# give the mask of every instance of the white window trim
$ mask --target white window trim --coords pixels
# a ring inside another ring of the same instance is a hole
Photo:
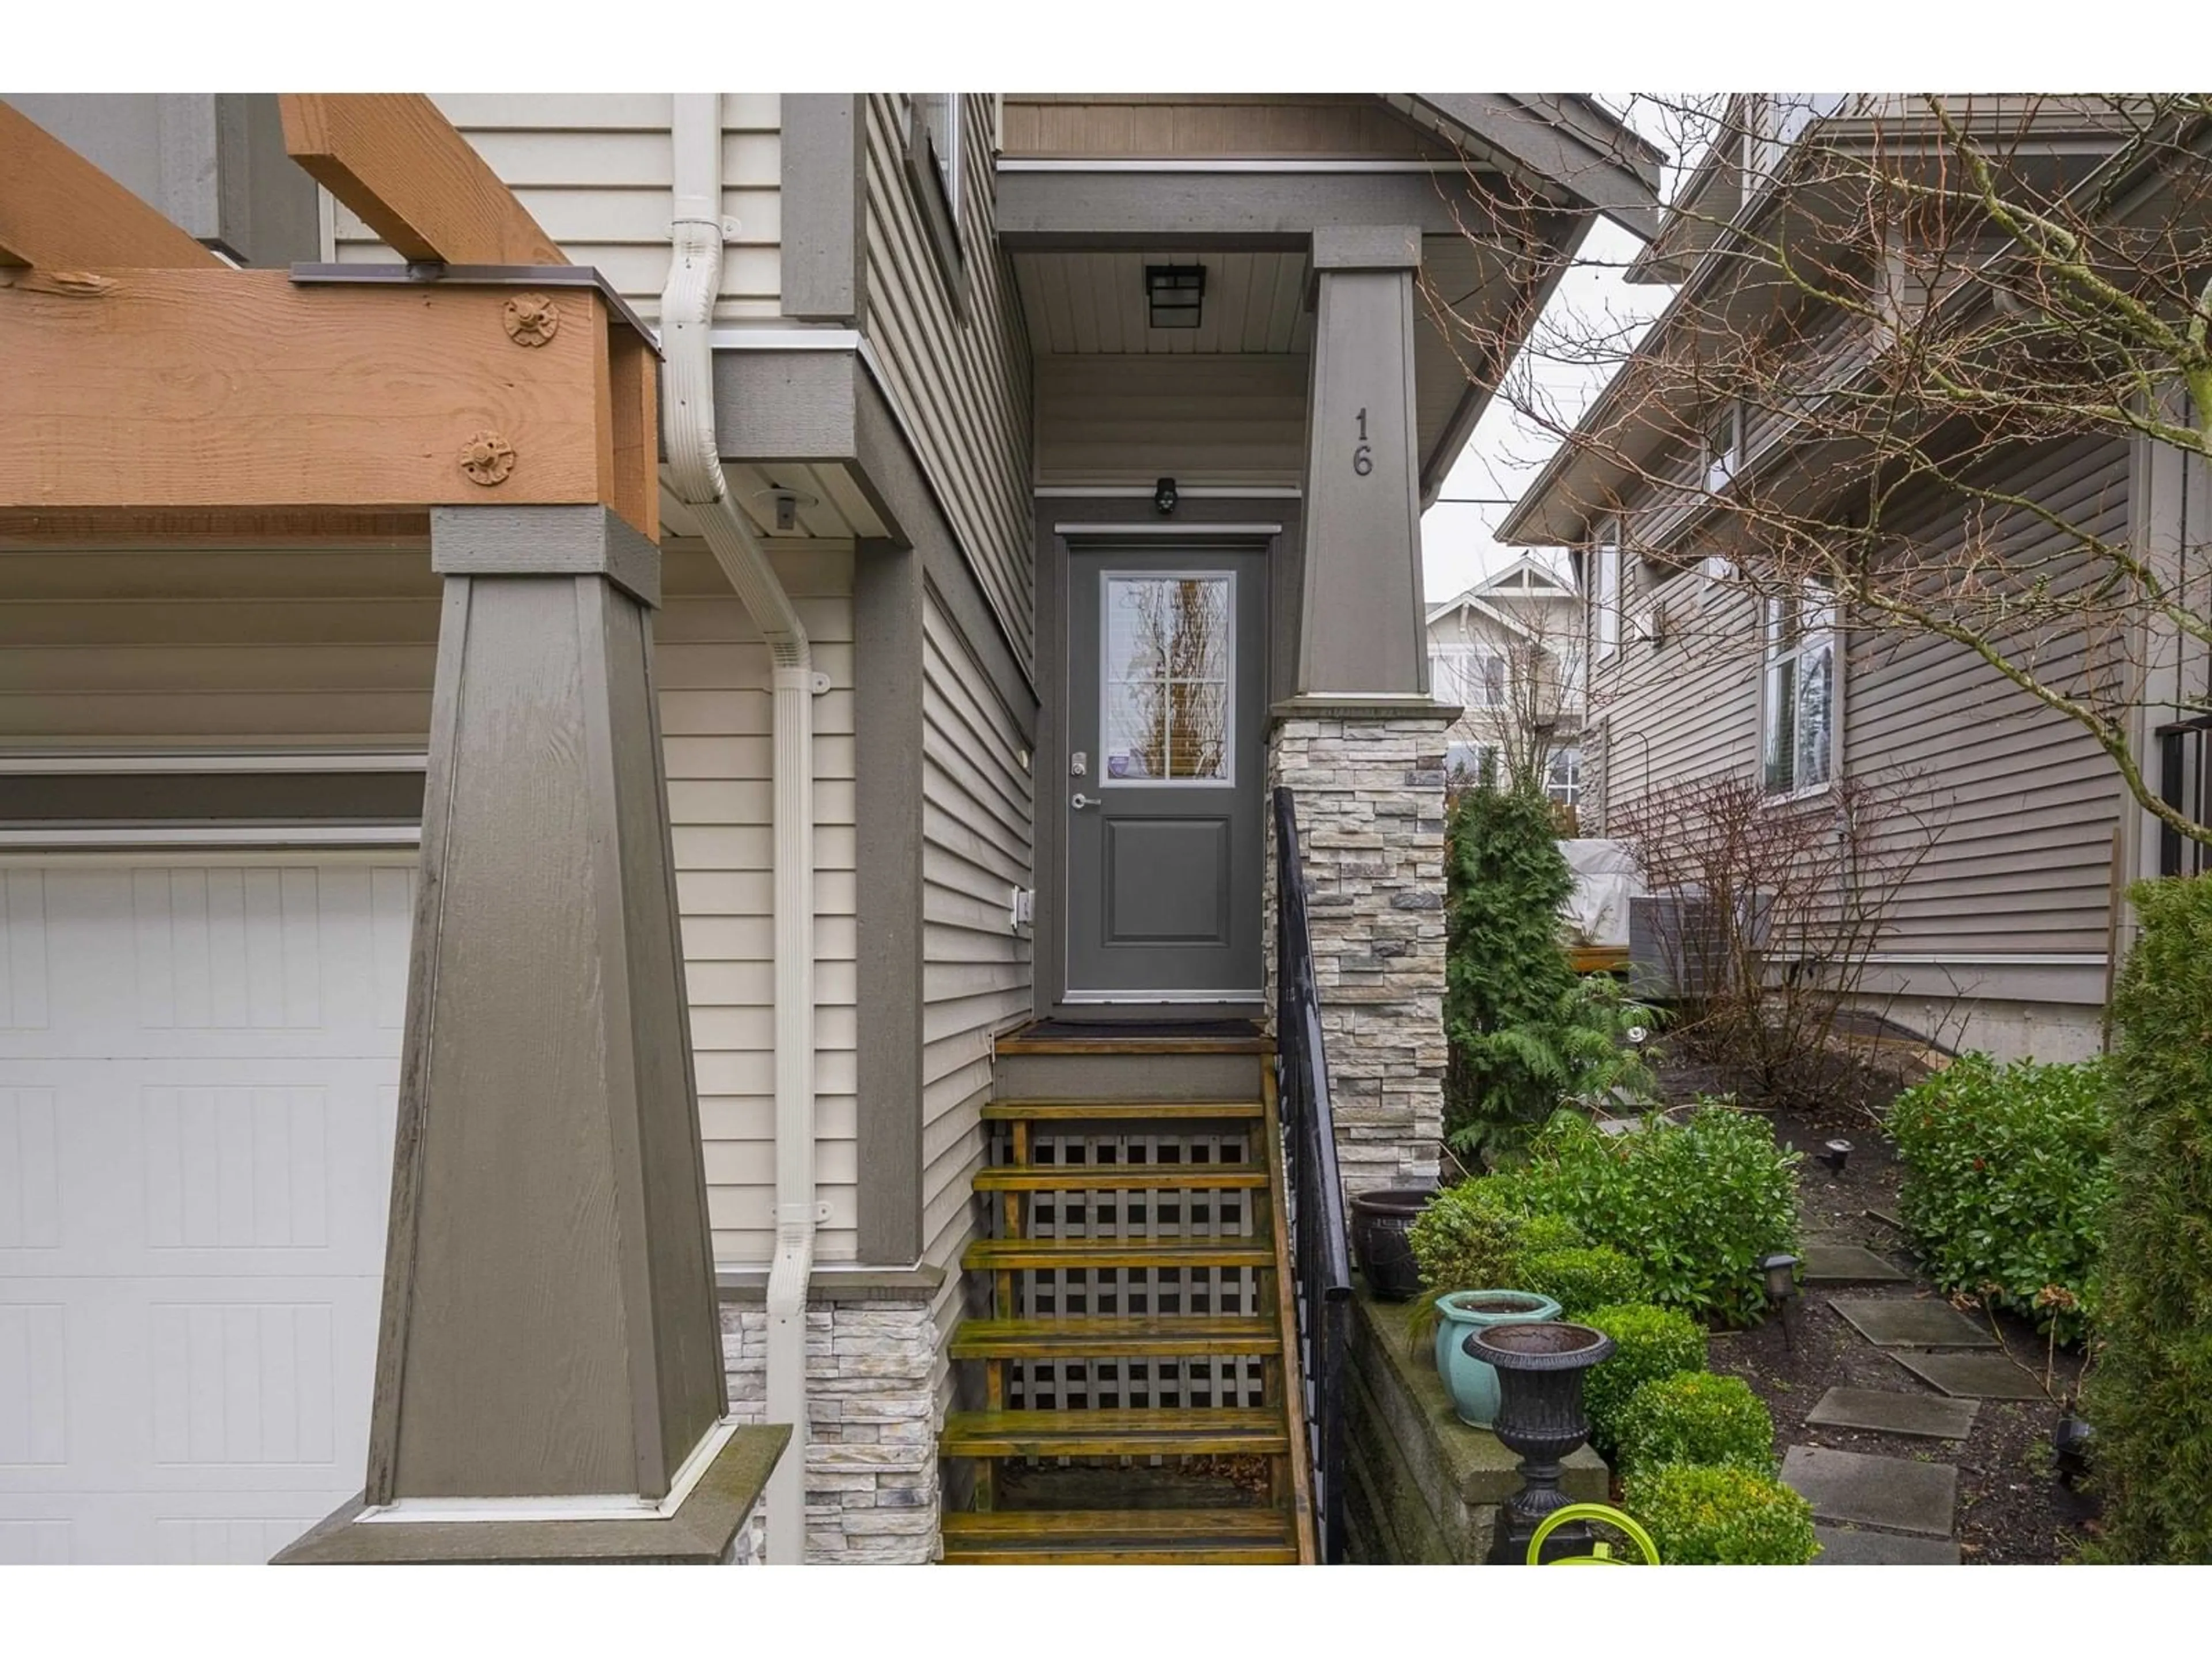
[[[1430,651],[1431,668],[1431,696],[1435,695],[1436,667],[1443,663],[1454,682],[1450,700],[1468,709],[1493,711],[1506,708],[1511,705],[1511,663],[1505,649],[1481,642],[1432,643]],[[1488,665],[1498,665],[1498,694],[1495,701],[1488,698],[1489,677]],[[1482,697],[1460,696],[1461,692],[1477,690],[1486,693]]]
[[[1777,664],[1775,599],[1762,599],[1759,611],[1760,650],[1759,659],[1759,720],[1754,765],[1765,805],[1780,806],[1815,799],[1832,793],[1842,774],[1844,762],[1844,693],[1846,666],[1840,605],[1832,591],[1809,581],[1801,586],[1800,605],[1816,594],[1830,612],[1826,628],[1802,632],[1784,653],[1794,665],[1808,643],[1825,639],[1829,644],[1831,663],[1829,761],[1826,776],[1820,781],[1783,790],[1767,787],[1766,762],[1773,711],[1771,690],[1771,672]]]
[[[1617,516],[1604,521],[1602,532],[1593,551],[1596,566],[1592,580],[1597,660],[1603,661],[1619,652],[1621,628],[1621,595],[1624,571],[1621,541],[1621,520]]]
[[[1729,431],[1729,441],[1723,452],[1715,453],[1713,427],[1722,422],[1709,419],[1700,435],[1701,472],[1707,493],[1717,493],[1728,487],[1742,471],[1744,441],[1743,410],[1741,399],[1730,398],[1720,410]]]
[[[1097,783],[1101,791],[1145,789],[1200,790],[1234,789],[1238,782],[1237,727],[1243,711],[1238,708],[1237,638],[1239,613],[1237,574],[1234,569],[1206,568],[1159,570],[1121,568],[1099,570],[1099,641],[1098,714]],[[1113,583],[1126,580],[1217,580],[1225,586],[1226,621],[1224,702],[1226,709],[1222,750],[1227,775],[1219,777],[1115,778],[1109,772],[1109,706],[1112,692],[1110,634]]]

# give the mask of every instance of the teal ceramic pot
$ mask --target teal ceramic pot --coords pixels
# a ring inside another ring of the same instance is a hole
[[[1467,1291],[1448,1294],[1438,1300],[1436,1354],[1437,1368],[1462,1421],[1476,1427],[1489,1428],[1495,1424],[1500,1401],[1499,1384],[1495,1367],[1466,1352],[1468,1340],[1475,1331],[1499,1325],[1546,1322],[1558,1319],[1562,1310],[1556,1301],[1536,1294],[1515,1291]]]

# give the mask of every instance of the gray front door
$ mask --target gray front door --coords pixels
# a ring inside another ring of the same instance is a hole
[[[1266,556],[1261,551],[1120,547],[1072,550],[1067,674],[1067,1002],[1107,1003],[1255,1001],[1261,995],[1262,757],[1266,716]]]

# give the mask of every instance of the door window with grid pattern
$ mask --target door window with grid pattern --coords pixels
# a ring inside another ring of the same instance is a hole
[[[1102,708],[1106,779],[1111,782],[1232,783],[1233,574],[1104,574]]]

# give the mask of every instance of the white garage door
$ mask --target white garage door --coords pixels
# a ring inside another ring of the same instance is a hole
[[[380,1284],[415,860],[399,853],[346,861],[52,862],[0,867],[0,1563],[260,1561],[361,1487]]]

